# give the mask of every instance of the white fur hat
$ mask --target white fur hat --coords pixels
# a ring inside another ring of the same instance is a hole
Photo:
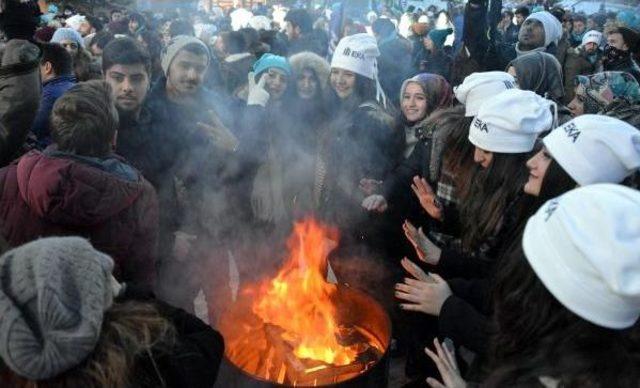
[[[626,177],[630,175],[640,167],[640,130],[621,120],[603,115],[581,115],[566,123],[553,131],[543,139],[543,143],[549,152],[561,167],[580,185],[587,185],[597,183],[619,183]]]
[[[539,134],[544,131],[552,128],[553,118],[551,111],[552,102],[539,96],[534,92],[515,89],[510,89],[502,92],[492,99],[483,104],[470,127],[469,138],[472,144],[487,151],[502,153],[522,153],[531,151]]]
[[[585,320],[602,327],[614,329],[624,329],[633,326],[640,315],[640,233],[640,192],[620,185],[606,184],[596,184],[575,189],[546,203],[527,222],[522,241],[524,253],[533,270],[550,293],[566,308]]]

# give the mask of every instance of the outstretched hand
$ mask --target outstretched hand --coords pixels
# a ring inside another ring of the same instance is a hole
[[[365,209],[369,211],[375,211],[381,213],[385,212],[388,208],[388,204],[385,198],[381,195],[377,194],[373,194],[365,198],[362,203],[361,206]]]
[[[412,223],[407,220],[406,219],[403,225],[403,230],[407,238],[413,246],[420,260],[428,264],[435,265],[439,265],[441,254],[441,249],[436,245],[426,236],[421,227],[417,230]]]
[[[437,220],[442,220],[442,209],[433,190],[426,180],[418,176],[415,176],[411,185],[412,189],[419,200],[421,205],[426,212],[433,218]]]
[[[462,379],[455,356],[455,350],[448,347],[444,342],[441,345],[436,337],[434,343],[436,354],[427,347],[425,350],[426,354],[434,361],[439,371],[443,381],[443,383],[433,378],[429,378],[425,381],[433,388],[466,388],[466,381]]]
[[[403,267],[415,278],[405,278],[403,283],[397,283],[395,287],[396,290],[395,295],[398,299],[409,303],[401,303],[400,306],[403,310],[410,311],[422,312],[430,315],[439,316],[441,309],[448,297],[453,294],[447,282],[436,274],[427,274],[406,258],[402,262]]]
[[[239,142],[233,133],[223,124],[215,111],[209,109],[209,114],[211,118],[211,124],[200,122],[197,123],[198,127],[205,131],[208,135],[212,137],[215,145],[221,149],[228,151],[233,152],[237,149]]]

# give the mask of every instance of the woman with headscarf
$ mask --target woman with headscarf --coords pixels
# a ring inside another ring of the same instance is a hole
[[[564,94],[562,78],[562,69],[560,64],[556,58],[552,55],[547,53],[537,51],[520,56],[510,62],[506,70],[510,74],[515,78],[520,89],[532,91],[541,96],[557,102],[561,101]]]
[[[579,76],[575,78],[575,96],[568,106],[572,116],[576,117],[585,114],[602,114],[620,119],[640,129],[640,86],[636,80],[631,74],[623,72],[604,72],[589,76]]]
[[[397,130],[403,133],[404,141],[401,145],[403,158],[382,185],[379,193],[370,195],[364,199],[362,206],[369,211],[385,212],[389,204],[398,205],[408,211],[411,206],[402,206],[414,200],[410,190],[412,178],[417,175],[425,177],[432,186],[438,181],[443,147],[445,141],[442,132],[438,132],[436,127],[430,117],[435,111],[450,107],[452,103],[453,95],[452,89],[448,82],[440,75],[428,73],[422,73],[404,81],[401,88],[400,97],[400,106],[401,112],[397,121]],[[364,189],[369,189],[373,186],[371,180],[363,180],[362,185]],[[401,213],[406,216],[406,212]]]

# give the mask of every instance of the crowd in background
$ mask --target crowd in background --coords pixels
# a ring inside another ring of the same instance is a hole
[[[310,215],[341,231],[328,260],[337,281],[365,290],[383,305],[393,321],[392,357],[405,359],[405,386],[462,387],[476,383],[493,387],[636,387],[640,382],[640,192],[640,10],[586,14],[526,1],[513,8],[478,0],[444,9],[388,6],[374,2],[368,9],[352,10],[347,2],[309,9],[257,3],[225,9],[215,6],[139,12],[132,9],[49,5],[44,10],[33,0],[0,0],[0,253],[0,385],[14,387],[213,387],[224,352],[224,340],[214,328],[239,287],[275,270],[294,222]],[[194,315],[203,297],[208,311]]]

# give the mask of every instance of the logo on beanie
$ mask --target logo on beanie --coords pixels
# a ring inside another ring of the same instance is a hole
[[[544,221],[547,222],[559,206],[559,201],[556,199],[552,199],[548,204],[548,205],[544,211],[545,213],[545,217]]]
[[[504,80],[503,82],[505,86],[506,89],[514,89],[515,87],[514,83],[512,81]]]
[[[475,128],[481,131],[488,133],[488,126],[484,122],[477,118],[474,120],[474,124],[473,124]]]
[[[569,123],[565,125],[564,124],[563,129],[569,138],[571,138],[574,144],[577,140],[581,132],[580,131],[575,124],[576,123]]]
[[[352,57],[357,59],[364,60],[365,58],[364,53],[360,52],[361,51],[352,50],[348,47],[346,47],[343,51],[343,55],[348,57]]]

